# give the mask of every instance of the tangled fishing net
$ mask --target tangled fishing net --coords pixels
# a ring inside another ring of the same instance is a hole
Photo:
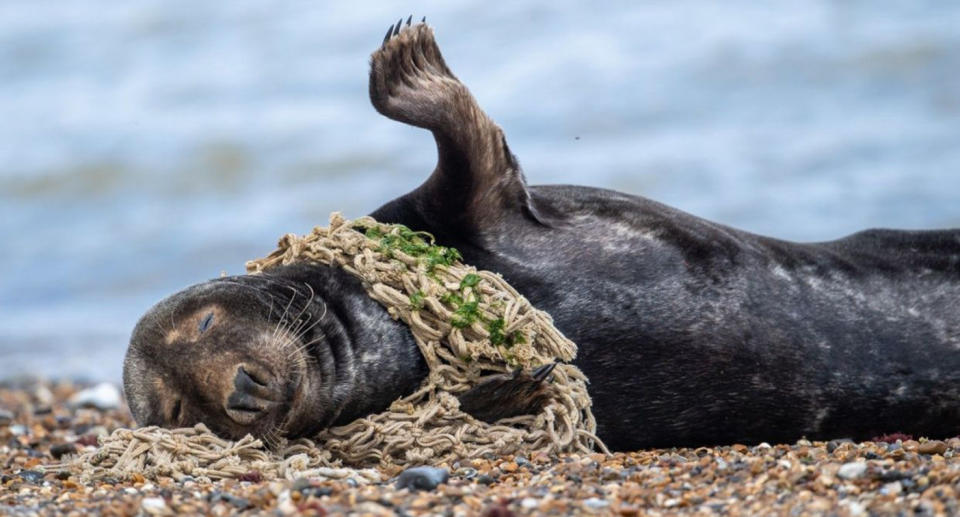
[[[537,414],[504,418],[490,425],[460,410],[457,396],[493,376],[574,359],[577,347],[554,327],[550,316],[534,307],[497,274],[462,264],[457,250],[436,245],[429,234],[378,222],[368,216],[350,222],[334,212],[329,227],[317,227],[308,236],[284,235],[275,251],[264,258],[247,262],[248,273],[255,274],[297,261],[312,261],[340,268],[359,279],[369,295],[388,309],[389,315],[408,324],[430,372],[417,391],[393,402],[387,410],[320,433],[314,440],[292,440],[271,451],[251,436],[235,442],[218,438],[203,426],[174,430],[156,428],[120,429],[101,439],[100,449],[73,460],[88,475],[175,477],[243,478],[253,472],[266,479],[303,477],[352,478],[360,482],[380,479],[374,467],[441,464],[491,453],[495,455],[605,451],[597,436],[584,374],[572,364],[558,364],[552,372],[553,399]]]

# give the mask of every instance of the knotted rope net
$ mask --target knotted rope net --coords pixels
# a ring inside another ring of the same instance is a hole
[[[338,267],[359,279],[369,296],[385,306],[391,316],[408,324],[430,372],[417,391],[393,402],[387,410],[320,433],[314,440],[294,440],[268,451],[260,441],[249,436],[236,442],[219,439],[202,425],[174,431],[152,427],[135,430],[121,429],[102,439],[100,449],[74,460],[96,474],[124,477],[136,472],[146,477],[191,475],[219,478],[248,476],[251,471],[264,478],[324,477],[374,481],[380,478],[372,467],[441,464],[490,454],[494,455],[606,451],[597,436],[584,374],[573,365],[563,364],[576,356],[576,346],[554,327],[549,315],[535,308],[499,275],[463,264],[456,250],[434,244],[432,236],[397,225],[382,224],[367,216],[350,222],[337,213],[331,214],[329,227],[317,227],[307,236],[288,234],[281,238],[277,249],[266,257],[246,263],[250,275],[302,260]],[[487,424],[460,410],[458,395],[493,377],[558,362],[552,373],[553,396],[538,414],[515,416]]]

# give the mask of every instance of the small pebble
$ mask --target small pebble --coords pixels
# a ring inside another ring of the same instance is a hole
[[[225,493],[221,495],[221,499],[229,503],[236,508],[241,510],[251,507],[249,500],[247,498],[231,495],[233,494]]]
[[[847,438],[839,439],[832,440],[827,443],[827,452],[832,453],[843,444],[848,443],[855,443],[851,439]]]
[[[476,469],[469,467],[464,467],[455,471],[456,475],[465,479],[470,480],[476,477],[478,472]]]
[[[34,390],[33,395],[36,402],[38,406],[50,406],[53,402],[54,396],[50,389],[44,384],[39,384]]]
[[[396,488],[400,489],[404,488],[420,490],[433,490],[440,484],[445,483],[449,478],[449,471],[445,469],[427,466],[420,466],[406,469],[397,477]]]
[[[65,455],[72,454],[76,453],[77,449],[74,444],[68,442],[54,445],[50,448],[50,452],[53,457],[58,460]]]
[[[482,474],[476,478],[476,482],[483,485],[489,485],[494,483],[495,479],[489,475],[485,474]]]
[[[851,480],[859,478],[863,476],[867,469],[867,464],[864,462],[852,462],[842,465],[837,472],[837,476],[845,480]]]
[[[33,483],[38,483],[42,482],[44,477],[44,473],[38,471],[30,470],[22,470],[17,474],[26,481]]]
[[[902,484],[898,481],[894,481],[884,485],[881,489],[880,492],[887,495],[899,495],[902,491]]]
[[[609,506],[609,502],[607,500],[593,497],[584,500],[583,505],[587,508],[591,510],[597,511],[605,509]]]
[[[10,411],[4,409],[0,409],[0,426],[7,426],[12,422],[14,418],[14,414]]]
[[[312,487],[312,485],[309,479],[300,477],[296,479],[290,488],[293,491],[303,491]]]
[[[938,440],[930,440],[919,444],[917,452],[924,454],[941,454],[945,453],[947,449],[947,445],[945,442]]]
[[[163,498],[155,497],[149,497],[142,499],[140,507],[146,513],[152,515],[161,515],[167,512],[167,505]]]
[[[121,398],[119,390],[112,383],[101,383],[93,387],[86,389],[76,393],[68,399],[68,404],[72,407],[91,407],[102,410],[107,410],[119,408]]]

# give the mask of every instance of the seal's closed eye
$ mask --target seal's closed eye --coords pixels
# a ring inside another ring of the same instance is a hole
[[[202,333],[208,329],[212,323],[214,319],[214,313],[210,312],[202,319],[198,327],[199,332]]]

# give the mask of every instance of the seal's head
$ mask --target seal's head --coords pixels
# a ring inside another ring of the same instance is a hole
[[[236,439],[248,433],[267,439],[309,435],[336,417],[332,383],[334,362],[325,341],[342,337],[335,318],[324,318],[326,305],[310,283],[282,273],[224,277],[190,287],[158,303],[141,319],[134,330],[124,364],[124,388],[133,416],[140,425],[191,426],[201,421],[219,435]]]

